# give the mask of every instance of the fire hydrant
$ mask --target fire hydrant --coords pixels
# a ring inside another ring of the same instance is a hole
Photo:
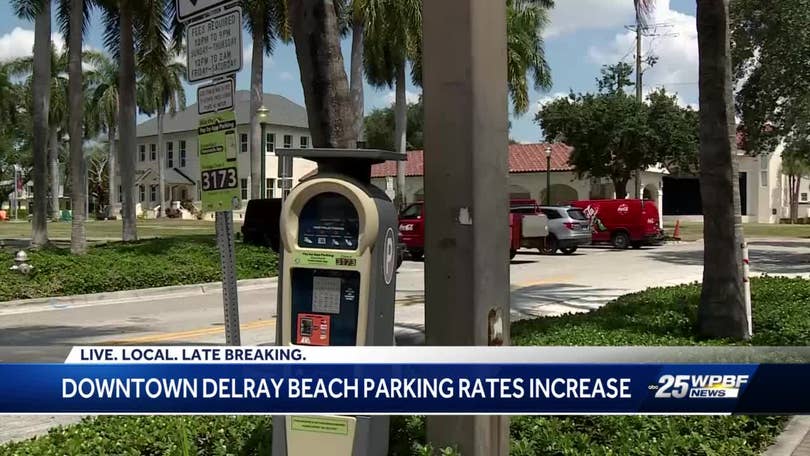
[[[29,274],[33,268],[28,262],[28,256],[26,252],[20,249],[16,254],[14,259],[15,263],[10,269],[18,272],[24,275]]]

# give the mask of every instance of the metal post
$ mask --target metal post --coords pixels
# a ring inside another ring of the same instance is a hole
[[[750,337],[753,335],[752,315],[751,289],[750,282],[750,268],[749,251],[747,242],[742,242],[743,266],[743,273],[745,309],[747,320],[747,336]]]
[[[15,163],[13,166],[14,172],[13,195],[13,204],[12,208],[14,216],[15,221],[18,220],[18,205],[19,205],[18,201],[19,197],[18,190],[19,181],[18,172],[18,167]]]
[[[261,181],[259,186],[261,195],[258,199],[265,199],[267,194],[266,183],[266,155],[267,151],[266,132],[266,125],[263,121],[260,125],[260,129],[262,138],[260,142],[261,146],[261,166],[260,175]]]
[[[233,225],[233,213],[229,211],[216,212],[216,227],[217,241],[220,253],[222,272],[222,284],[224,315],[224,325],[227,345],[241,346],[237,286]]]
[[[643,83],[642,60],[641,56],[642,48],[642,20],[640,9],[639,0],[635,0],[636,24],[636,96],[639,103],[642,103],[643,93]],[[635,195],[638,199],[642,198],[641,189],[641,170],[635,170],[635,180],[634,178]]]
[[[550,163],[551,165],[550,155],[547,155],[547,173],[546,171],[547,177],[546,200],[546,205],[549,206],[551,205],[551,176]]]
[[[510,306],[508,204],[508,134],[506,48],[506,6],[504,2],[475,0],[425,1],[423,7],[425,136],[425,211],[430,223],[426,225],[425,302],[426,344],[430,346],[509,345]],[[464,456],[501,456],[509,453],[508,418],[501,416],[429,416],[427,420],[427,441],[439,448],[455,445]]]

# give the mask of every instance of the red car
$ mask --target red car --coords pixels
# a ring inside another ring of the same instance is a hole
[[[660,226],[659,210],[652,201],[637,199],[619,199],[617,200],[602,200],[574,201],[570,205],[580,208],[591,221],[593,243],[611,243],[615,248],[624,249],[629,247],[640,248],[645,245],[660,245],[664,239],[664,233]]]

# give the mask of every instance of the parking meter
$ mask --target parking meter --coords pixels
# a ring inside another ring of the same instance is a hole
[[[290,192],[283,205],[280,222],[281,244],[277,341],[281,345],[328,346],[393,346],[393,333],[397,256],[397,212],[389,196],[370,182],[371,164],[404,159],[404,154],[373,150],[310,149],[281,149],[276,152],[281,157],[300,157],[318,162],[318,174],[303,181]],[[274,418],[273,454],[277,456],[301,456],[319,454],[350,456],[384,456],[388,450],[388,418],[380,416],[291,416]]]

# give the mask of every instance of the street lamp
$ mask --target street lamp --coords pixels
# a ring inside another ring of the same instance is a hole
[[[260,145],[261,143],[261,151],[260,188],[260,195],[259,199],[263,199],[266,198],[266,157],[267,150],[266,135],[266,128],[269,118],[269,109],[263,105],[257,109],[257,117],[260,124],[261,136]]]
[[[546,145],[545,150],[547,166],[546,177],[547,177],[546,198],[546,205],[549,206],[551,205],[551,162],[552,146],[550,143]]]

